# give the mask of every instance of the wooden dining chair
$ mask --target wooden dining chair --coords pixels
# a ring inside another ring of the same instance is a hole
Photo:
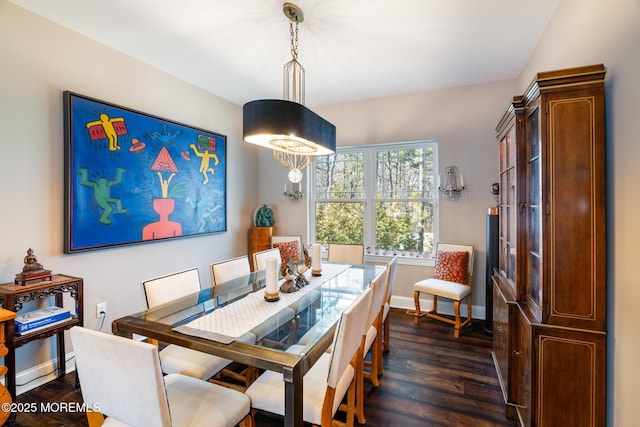
[[[362,337],[361,355],[356,366],[356,415],[359,423],[363,425],[366,421],[364,410],[364,378],[369,379],[374,387],[379,387],[378,368],[382,355],[381,346],[379,343],[382,337],[382,316],[386,293],[386,289],[385,285],[387,280],[388,268],[386,268],[377,274],[370,284],[372,296],[365,323],[367,327]],[[366,361],[366,356],[371,353],[370,361]],[[369,367],[368,371],[363,368]]]
[[[474,249],[473,245],[446,243],[438,242],[436,249],[436,262],[433,277],[414,283],[414,299],[416,310],[413,323],[418,326],[420,317],[425,316],[454,325],[454,337],[458,339],[461,328],[472,322],[472,294]],[[438,297],[453,300],[454,316],[453,320],[438,313]],[[433,310],[422,314],[420,307],[420,297],[422,293],[433,295]],[[460,302],[466,298],[467,302],[467,317],[463,322],[460,313]]]
[[[87,407],[87,419],[90,427],[105,425],[115,426],[176,427],[215,427],[253,426],[253,420],[250,415],[250,399],[240,392],[188,376],[174,373],[163,377],[157,346],[151,344],[75,326],[70,331],[83,400]]]
[[[310,385],[303,388],[303,420],[317,426],[330,427],[336,413],[339,409],[346,411],[346,426],[353,427],[356,407],[355,373],[357,361],[361,355],[362,337],[366,327],[366,319],[371,299],[371,288],[367,288],[358,298],[343,311],[334,335],[332,352],[323,354],[304,376],[303,383]],[[252,417],[259,410],[283,416],[285,407],[284,396],[284,381],[281,373],[266,371],[246,391],[252,402]],[[348,404],[340,405],[346,394]]]
[[[364,264],[364,245],[354,244],[338,244],[330,243],[328,247],[328,254],[327,261],[332,262],[352,264]]]
[[[229,365],[231,361],[223,358],[176,345],[169,344],[159,352],[163,372],[167,374],[176,373],[182,374],[205,380],[209,379]],[[201,287],[198,268],[194,268],[149,279],[142,282],[144,292],[148,308],[150,309],[200,291]],[[155,344],[159,344],[154,340],[148,340]]]

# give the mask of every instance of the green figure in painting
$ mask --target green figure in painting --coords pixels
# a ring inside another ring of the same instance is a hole
[[[118,168],[116,179],[112,181],[108,181],[106,178],[102,177],[95,182],[88,179],[88,168],[79,168],[78,170],[81,175],[81,185],[89,187],[94,190],[94,199],[98,205],[103,211],[98,221],[103,224],[108,225],[112,223],[111,219],[109,217],[113,211],[111,204],[115,205],[117,214],[126,213],[126,209],[122,207],[120,199],[111,196],[111,187],[122,182],[122,176],[127,170],[123,168]]]

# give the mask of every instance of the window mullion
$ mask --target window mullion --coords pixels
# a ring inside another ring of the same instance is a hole
[[[376,162],[375,157],[376,151],[370,148],[364,150],[365,170],[365,180],[364,184],[365,190],[365,201],[364,212],[365,216],[364,227],[364,241],[365,247],[369,247],[374,248],[376,245],[376,222],[375,213],[376,205],[375,201],[376,185]]]
[[[309,245],[316,242],[317,231],[316,222],[317,221],[316,214],[317,195],[316,194],[316,179],[315,175],[317,159],[314,159],[310,167],[307,171],[307,206],[308,210],[307,223],[308,237],[307,235]]]

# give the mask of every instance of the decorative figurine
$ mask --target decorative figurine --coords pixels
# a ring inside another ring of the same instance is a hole
[[[14,283],[17,284],[24,285],[28,282],[46,280],[52,280],[51,270],[47,270],[43,268],[42,264],[38,263],[37,259],[32,248],[28,248],[27,254],[24,258],[24,265],[22,271],[16,275]]]
[[[269,227],[274,226],[275,220],[273,211],[268,205],[264,204],[256,210],[255,217],[255,227]]]
[[[280,286],[280,292],[287,293],[295,292],[309,284],[309,280],[305,277],[304,273],[310,268],[311,263],[311,259],[308,254],[307,250],[303,246],[303,259],[299,259],[291,258],[287,263],[283,263],[281,267],[281,275],[285,278],[285,282]]]

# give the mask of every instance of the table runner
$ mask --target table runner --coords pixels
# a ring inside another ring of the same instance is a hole
[[[264,298],[264,288],[249,294],[239,300],[225,306],[218,308],[206,315],[194,320],[187,324],[173,328],[174,331],[189,335],[212,340],[226,344],[230,343],[264,322],[285,308],[290,306],[317,287],[350,268],[350,264],[323,264],[323,276],[316,277],[310,276],[310,269],[305,274],[310,283],[298,291],[291,293],[279,293],[280,299],[274,302],[267,302]],[[278,287],[285,282],[282,278],[278,283]]]

